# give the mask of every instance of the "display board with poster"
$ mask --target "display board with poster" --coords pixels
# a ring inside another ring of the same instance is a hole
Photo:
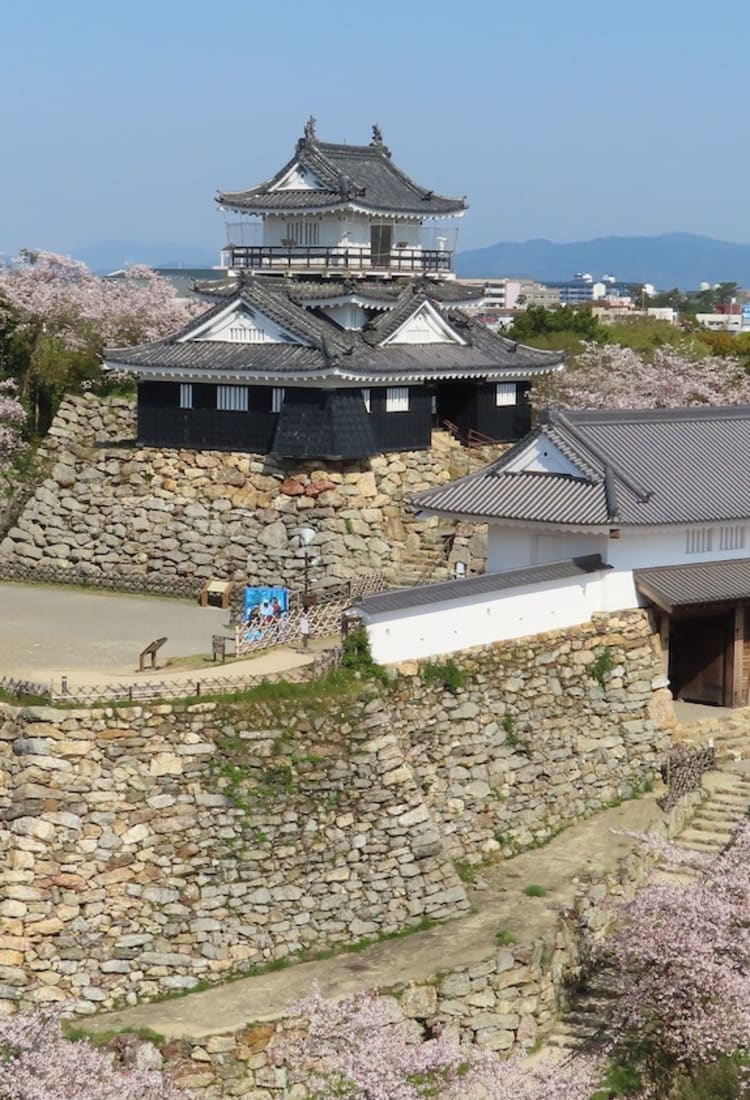
[[[266,586],[249,586],[245,588],[244,605],[244,632],[246,641],[255,641],[268,640],[271,633],[282,638],[286,627],[286,619],[289,608],[289,591],[286,587]]]

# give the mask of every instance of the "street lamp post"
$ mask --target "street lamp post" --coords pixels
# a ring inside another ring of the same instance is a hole
[[[315,530],[309,527],[302,527],[299,532],[300,542],[303,548],[303,606],[306,611],[309,606],[309,585],[310,567],[312,563],[312,557],[310,548],[314,543],[316,536]]]

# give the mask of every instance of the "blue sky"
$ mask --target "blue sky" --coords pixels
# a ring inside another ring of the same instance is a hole
[[[27,245],[67,252],[104,239],[170,241],[201,245],[213,256],[223,241],[223,223],[212,202],[215,191],[254,185],[287,160],[310,112],[323,139],[368,142],[372,122],[379,122],[396,161],[421,183],[445,194],[468,195],[471,208],[458,238],[461,248],[538,236],[567,241],[604,235],[688,231],[749,242],[750,150],[744,121],[750,7],[741,0],[726,0],[714,9],[700,0],[463,0],[463,4],[444,0],[239,0],[227,5],[189,0],[3,0],[0,27],[0,100],[3,104],[3,165],[0,174],[0,255]]]

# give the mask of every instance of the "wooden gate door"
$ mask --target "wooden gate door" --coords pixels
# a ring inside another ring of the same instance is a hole
[[[670,637],[670,679],[674,697],[691,702],[730,706],[732,701],[727,698],[730,686],[732,653],[732,615],[723,614],[672,621]]]

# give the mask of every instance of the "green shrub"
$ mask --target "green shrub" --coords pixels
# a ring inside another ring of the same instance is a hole
[[[537,884],[530,884],[524,888],[523,892],[526,896],[533,897],[542,897],[546,895],[547,891],[544,886]]]
[[[386,670],[373,659],[370,647],[368,632],[364,624],[360,623],[355,627],[349,630],[343,641],[341,667],[355,673],[385,682],[388,678]]]
[[[603,687],[606,679],[617,664],[613,655],[611,647],[605,646],[593,662],[589,667],[590,675]]]
[[[452,694],[456,694],[466,684],[466,672],[451,658],[443,662],[431,661],[424,664],[421,669],[421,678],[425,684],[438,686]]]

